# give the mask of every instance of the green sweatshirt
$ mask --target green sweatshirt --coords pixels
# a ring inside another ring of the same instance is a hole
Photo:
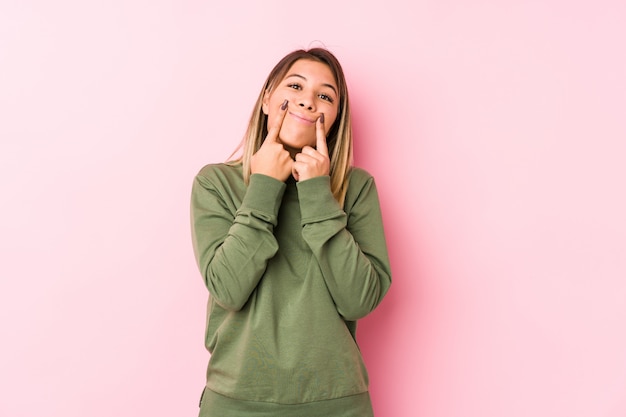
[[[241,165],[214,164],[204,167],[195,178],[192,191],[191,212],[193,241],[196,258],[209,293],[205,341],[210,357],[207,373],[207,382],[213,415],[247,415],[244,410],[264,410],[277,416],[289,410],[300,416],[317,414],[315,406],[354,408],[370,402],[367,396],[368,377],[356,341],[356,321],[371,312],[380,302],[391,284],[390,270],[377,192],[373,178],[363,170],[353,167],[343,210],[333,196],[328,175],[296,183],[292,178],[284,182],[259,174],[252,174],[248,187],[244,184]],[[220,414],[220,407],[243,414]]]

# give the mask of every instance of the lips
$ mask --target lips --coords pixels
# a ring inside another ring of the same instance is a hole
[[[313,124],[315,123],[315,119],[313,119],[306,117],[303,115],[297,113],[289,112],[290,115],[297,120],[303,123],[308,124]]]

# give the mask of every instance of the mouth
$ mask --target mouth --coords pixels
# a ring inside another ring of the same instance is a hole
[[[308,118],[300,114],[289,112],[290,115],[297,120],[302,123],[310,125],[311,124],[315,124],[315,120],[313,119]]]

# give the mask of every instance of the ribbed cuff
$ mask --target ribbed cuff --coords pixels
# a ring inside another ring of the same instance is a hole
[[[286,184],[272,177],[261,174],[251,174],[250,181],[246,193],[241,205],[240,210],[245,210],[256,211],[272,217],[276,218],[280,207]]]
[[[329,176],[321,176],[302,181],[297,183],[298,197],[300,202],[301,220],[302,224],[310,223],[324,220],[335,217],[343,213],[341,207],[334,197],[331,191]]]

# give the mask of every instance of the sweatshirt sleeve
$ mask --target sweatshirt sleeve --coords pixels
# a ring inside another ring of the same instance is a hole
[[[192,189],[191,210],[192,236],[195,256],[201,273],[211,296],[225,309],[236,311],[243,307],[265,271],[268,260],[274,256],[278,249],[278,244],[272,232],[277,223],[277,215],[285,188],[285,184],[270,177],[258,174],[252,175],[240,206],[234,208],[232,192],[228,185],[199,174],[195,179]]]
[[[347,320],[357,320],[367,315],[379,304],[391,285],[391,274],[377,191],[372,176],[352,175],[349,193],[351,201],[346,198],[346,205],[350,204],[348,215],[340,206],[331,193],[329,177],[317,177],[298,183],[298,187],[304,239],[312,250],[320,267],[324,280],[339,313]]]

